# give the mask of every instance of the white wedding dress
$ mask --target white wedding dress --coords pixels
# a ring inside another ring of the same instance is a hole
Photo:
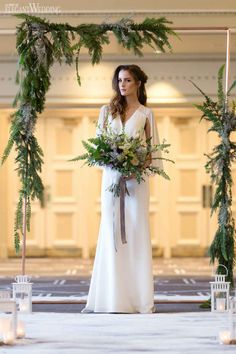
[[[88,297],[86,306],[81,312],[118,313],[150,313],[154,312],[154,290],[152,268],[152,251],[149,227],[149,181],[147,176],[144,181],[139,184],[133,179],[127,181],[127,188],[130,194],[125,196],[125,223],[127,244],[121,243],[120,228],[120,211],[119,198],[114,197],[107,189],[111,184],[118,181],[119,177],[119,172],[104,167],[103,173],[101,197],[101,222],[96,252]],[[112,119],[111,115],[106,115],[107,106],[102,107],[100,113],[98,123],[98,132],[104,125],[104,119],[106,119],[109,126],[117,132],[121,132],[123,128],[128,135],[133,136],[141,133],[145,141],[145,128],[146,119],[149,119],[151,129],[152,143],[159,144],[159,139],[154,117],[151,109],[141,105],[139,107],[128,120],[123,127],[120,117]],[[162,168],[162,160],[153,160],[153,165]]]

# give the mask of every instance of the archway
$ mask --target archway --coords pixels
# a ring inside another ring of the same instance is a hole
[[[16,159],[19,164],[18,172],[22,181],[22,187],[16,214],[15,233],[16,249],[19,250],[19,232],[23,227],[23,261],[25,257],[25,245],[26,227],[30,225],[30,197],[42,199],[43,184],[39,175],[42,162],[42,152],[33,134],[37,118],[37,114],[42,112],[45,104],[45,95],[50,85],[50,76],[49,69],[55,60],[60,62],[64,57],[67,64],[72,64],[75,58],[78,82],[81,81],[78,73],[79,65],[79,56],[80,50],[83,46],[87,48],[94,64],[101,60],[102,46],[109,43],[107,32],[112,31],[121,45],[128,50],[134,50],[134,53],[140,55],[144,44],[158,46],[163,52],[165,45],[171,48],[166,34],[174,34],[173,30],[166,26],[169,22],[162,18],[158,20],[152,19],[147,19],[141,24],[136,24],[129,19],[122,20],[115,24],[89,25],[84,25],[73,27],[67,24],[51,24],[41,19],[25,15],[21,15],[25,20],[19,28],[17,40],[19,56],[19,69],[17,78],[21,88],[14,103],[19,104],[19,108],[13,116],[11,135],[3,157],[3,161],[7,158],[13,145],[16,144],[18,154]],[[222,132],[226,130],[227,123],[224,117],[232,117],[230,129],[228,125],[226,145],[230,145],[227,157],[223,159],[228,167],[228,175],[227,188],[220,192],[221,197],[215,205],[215,210],[226,197],[230,195],[230,163],[234,159],[235,147],[229,139],[230,132],[234,130],[234,111],[230,112],[227,105],[227,97],[234,85],[228,90],[228,81],[229,65],[226,76],[227,80],[225,96],[222,89],[222,69],[219,73],[219,111],[225,113],[218,115],[222,122]],[[230,202],[225,209],[225,202],[224,207],[219,213],[226,213],[227,217],[221,220],[220,230],[226,230],[217,234],[218,242],[211,259],[218,258],[222,264],[226,261],[228,268],[232,269],[234,255],[233,251],[234,225],[230,210]],[[205,95],[206,101],[202,107],[198,107],[203,111],[205,118],[214,122],[213,112],[211,108],[214,103]],[[78,34],[79,42],[71,44],[76,38]],[[229,251],[231,252],[230,259],[226,259]],[[231,241],[226,247],[225,240]],[[50,43],[49,34],[51,35],[52,43]],[[226,137],[221,134],[222,140]],[[23,275],[24,273],[24,261],[23,263]],[[229,64],[229,54],[227,58]]]

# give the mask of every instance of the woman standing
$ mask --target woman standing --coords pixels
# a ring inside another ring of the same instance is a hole
[[[147,176],[140,184],[131,176],[125,179],[129,194],[125,199],[125,207],[126,233],[127,243],[121,243],[119,222],[120,218],[119,199],[106,189],[113,183],[117,183],[120,177],[119,172],[104,167],[102,183],[101,202],[101,221],[99,235],[87,303],[82,312],[129,313],[154,313],[154,293],[152,269],[152,252],[149,228],[149,181]],[[159,144],[159,139],[154,117],[150,108],[146,107],[147,97],[145,87],[147,76],[137,65],[120,65],[115,70],[112,83],[115,94],[109,105],[101,107],[98,123],[97,134],[107,127],[117,133],[124,131],[127,135],[132,136],[140,135],[144,141],[152,136],[151,144]],[[158,156],[150,156],[146,163],[157,167],[162,168],[162,161],[153,159]]]

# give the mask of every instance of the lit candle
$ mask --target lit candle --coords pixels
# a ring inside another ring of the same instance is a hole
[[[230,333],[231,339],[235,340],[236,338],[236,329],[235,325],[234,312],[236,309],[236,303],[234,298],[231,298],[230,301],[229,317],[230,329]]]
[[[15,344],[14,343],[14,336],[12,332],[13,331],[6,331],[8,332],[4,332],[3,335],[3,343],[9,345]]]
[[[2,339],[3,329],[3,320],[4,319],[0,318],[0,339]]]
[[[23,321],[18,321],[17,328],[17,338],[24,338],[25,336],[25,326]]]
[[[226,299],[224,298],[216,298],[216,310],[221,312],[224,311],[225,311],[226,307],[225,308],[226,303]]]
[[[4,323],[4,321],[1,317],[0,322],[0,337],[3,331]]]
[[[1,318],[0,321],[0,335],[2,336],[4,332],[10,331],[11,321],[9,318]]]
[[[231,331],[227,331],[225,330],[226,331],[221,331],[219,334],[219,339],[221,344],[229,344],[231,339],[230,332]]]

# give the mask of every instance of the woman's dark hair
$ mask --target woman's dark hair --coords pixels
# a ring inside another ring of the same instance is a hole
[[[141,105],[146,105],[147,97],[146,93],[145,84],[146,83],[148,78],[147,76],[141,69],[138,65],[130,64],[132,65],[121,65],[116,68],[113,77],[112,82],[112,86],[115,92],[115,94],[110,103],[110,111],[113,117],[117,116],[117,114],[121,115],[122,116],[124,114],[127,103],[125,97],[121,95],[119,88],[119,84],[118,80],[119,72],[122,70],[127,70],[132,76],[136,82],[140,81],[140,85],[138,91],[138,99]]]

